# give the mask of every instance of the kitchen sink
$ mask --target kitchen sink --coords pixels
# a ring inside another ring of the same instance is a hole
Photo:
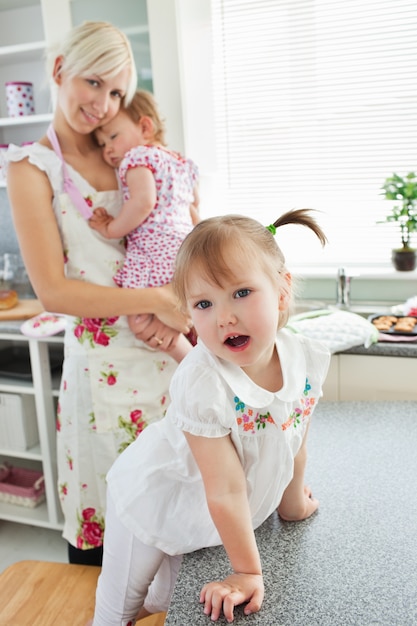
[[[318,310],[327,309],[328,305],[325,301],[311,300],[297,300],[292,308],[291,315],[299,315],[297,314],[312,312]]]
[[[373,302],[367,303],[366,301],[362,303],[352,304],[347,308],[342,309],[334,305],[328,305],[329,310],[345,310],[359,315],[366,318],[373,315],[387,315],[392,314],[392,305],[384,303]]]

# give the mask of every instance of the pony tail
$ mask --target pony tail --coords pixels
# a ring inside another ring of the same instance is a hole
[[[313,231],[320,241],[323,247],[328,241],[326,236],[316,221],[310,214],[312,210],[310,209],[295,209],[287,212],[280,216],[269,229],[274,234],[274,230],[284,225],[295,224],[306,226]]]

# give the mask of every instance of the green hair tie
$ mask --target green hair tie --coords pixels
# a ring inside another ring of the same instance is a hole
[[[276,233],[276,227],[272,224],[266,227],[268,231],[269,230],[272,234],[273,235],[277,234]]]

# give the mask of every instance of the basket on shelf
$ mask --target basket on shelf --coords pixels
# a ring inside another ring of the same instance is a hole
[[[14,467],[7,464],[0,464],[0,501],[12,504],[22,505],[26,507],[33,508],[45,500],[45,491],[44,478],[43,474],[39,471],[18,467]]]

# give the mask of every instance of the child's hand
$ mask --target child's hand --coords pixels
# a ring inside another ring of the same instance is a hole
[[[208,583],[202,588],[200,595],[200,602],[204,604],[204,613],[210,616],[212,621],[216,621],[219,617],[222,610],[225,617],[228,622],[232,622],[234,618],[233,612],[235,606],[248,602],[244,610],[245,616],[260,610],[264,596],[264,587],[262,574],[252,574],[236,573],[229,576],[222,581],[216,581]]]
[[[100,207],[95,209],[92,216],[88,221],[91,228],[97,231],[104,236],[106,236],[108,224],[114,219],[113,216],[109,215],[103,207]]]
[[[107,218],[110,216],[104,207],[97,207],[93,212],[93,218],[95,217],[100,219]]]

